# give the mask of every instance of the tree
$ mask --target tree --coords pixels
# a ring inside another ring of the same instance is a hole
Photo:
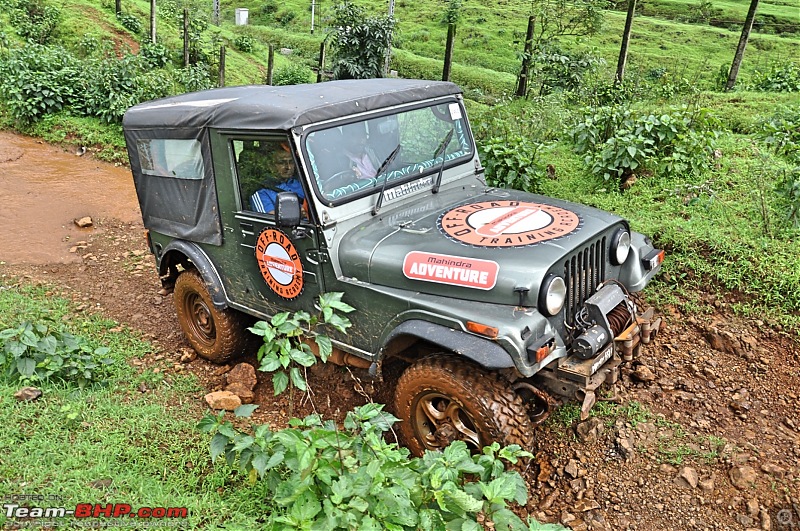
[[[615,79],[615,83],[619,84],[623,81],[631,32],[633,18],[636,6],[636,0],[628,0],[628,5],[626,18],[618,61]]]
[[[536,70],[538,56],[545,50],[556,46],[561,37],[594,35],[601,29],[603,22],[603,9],[607,7],[607,0],[531,0],[531,9],[524,51],[522,55],[522,66],[517,91],[517,95],[524,95],[526,91],[531,72]]]
[[[742,32],[728,77],[725,90],[728,91],[732,90],[735,84],[745,49],[753,24],[759,0],[752,0],[745,20]]]
[[[330,36],[333,52],[333,79],[362,79],[385,77],[385,58],[391,45],[392,33],[395,23],[393,16],[368,16],[362,8],[348,2],[344,2],[335,8],[333,20],[333,30]]]

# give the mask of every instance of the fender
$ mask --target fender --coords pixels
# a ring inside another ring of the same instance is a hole
[[[383,344],[388,345],[393,339],[405,335],[416,337],[431,342],[457,354],[470,359],[488,369],[501,369],[514,367],[515,365],[510,355],[498,343],[441,325],[417,319],[412,319],[402,323],[389,333]]]
[[[169,275],[169,267],[175,263],[170,257],[171,253],[178,253],[189,259],[196,268],[205,282],[215,307],[219,309],[224,309],[228,307],[228,302],[227,295],[217,270],[213,263],[202,249],[194,243],[183,240],[172,240],[161,253],[161,259],[159,262],[159,276],[163,278]]]

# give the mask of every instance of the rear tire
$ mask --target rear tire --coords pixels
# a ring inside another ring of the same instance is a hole
[[[425,450],[442,450],[454,440],[465,441],[472,452],[478,452],[484,446],[496,441],[503,445],[517,444],[529,451],[532,441],[532,428],[525,405],[521,399],[500,376],[464,359],[446,355],[436,355],[418,361],[406,370],[398,380],[395,397],[395,414],[402,419],[399,429],[402,440],[415,456],[421,456]]]
[[[200,356],[215,363],[224,363],[233,357],[244,353],[252,342],[246,329],[248,322],[244,315],[232,309],[218,309],[214,305],[205,283],[196,269],[180,273],[175,283],[173,298],[180,324],[186,338]]]

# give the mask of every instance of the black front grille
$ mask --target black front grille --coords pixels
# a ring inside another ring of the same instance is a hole
[[[575,254],[564,263],[564,276],[567,292],[565,307],[565,323],[570,327],[574,327],[576,318],[585,301],[596,292],[598,285],[606,279],[607,242],[604,236]]]

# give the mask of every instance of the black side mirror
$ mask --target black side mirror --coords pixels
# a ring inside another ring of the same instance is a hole
[[[276,197],[275,207],[276,221],[278,226],[284,228],[294,228],[299,225],[301,218],[301,206],[299,198],[294,192],[279,192]]]

